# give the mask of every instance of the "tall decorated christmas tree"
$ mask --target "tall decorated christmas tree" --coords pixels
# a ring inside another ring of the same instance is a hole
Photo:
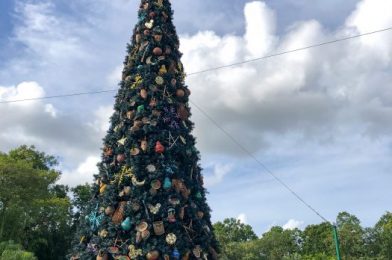
[[[210,209],[206,202],[206,194],[199,164],[199,153],[195,147],[195,139],[191,134],[193,123],[189,120],[190,110],[188,103],[190,92],[185,83],[185,75],[179,50],[179,40],[172,22],[172,10],[169,0],[141,0],[138,22],[133,31],[132,41],[128,46],[128,54],[125,59],[122,79],[114,107],[115,111],[111,119],[111,126],[104,140],[102,159],[93,189],[92,199],[83,215],[71,259],[216,259],[216,243],[210,219]]]

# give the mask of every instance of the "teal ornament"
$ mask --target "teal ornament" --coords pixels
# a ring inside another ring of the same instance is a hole
[[[86,217],[89,221],[91,230],[96,231],[101,224],[103,220],[104,216],[103,215],[98,213],[98,205],[97,203],[96,209],[92,212]]]
[[[129,217],[128,217],[121,223],[121,226],[125,231],[129,231],[131,228],[131,221]]]
[[[199,191],[198,193],[197,191],[196,198],[201,199],[202,199],[202,195]]]
[[[145,111],[145,109],[144,105],[141,105],[137,107],[137,112],[141,113]]]
[[[175,248],[172,253],[173,258],[176,259],[180,259],[180,253],[177,248]]]
[[[166,190],[170,189],[172,187],[172,183],[170,179],[171,178],[166,177],[164,180],[163,188]]]
[[[141,71],[143,69],[143,65],[139,65],[137,68],[137,70]]]

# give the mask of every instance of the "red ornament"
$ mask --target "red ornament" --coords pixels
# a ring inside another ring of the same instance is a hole
[[[158,47],[154,48],[153,51],[154,55],[158,56],[162,55],[162,49]]]
[[[160,141],[157,141],[156,144],[155,148],[155,152],[158,153],[162,154],[165,150],[165,147],[162,145]]]
[[[121,163],[125,160],[125,155],[123,154],[118,154],[117,156],[117,160],[120,164]]]

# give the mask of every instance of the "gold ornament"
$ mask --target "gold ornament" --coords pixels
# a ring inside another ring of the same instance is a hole
[[[151,213],[155,215],[156,214],[158,213],[161,207],[161,204],[159,203],[154,206],[152,205],[148,205],[149,208]]]
[[[195,245],[197,246],[193,249],[193,253],[195,257],[199,258],[201,257],[201,253],[202,251],[200,245]]]
[[[97,234],[102,238],[106,238],[108,236],[109,232],[107,230],[104,229],[102,230]]]
[[[134,177],[133,175],[132,180],[132,184],[135,186],[142,186],[144,185],[146,181],[145,180],[141,181],[138,181],[135,175]]]
[[[118,186],[120,186],[124,180],[125,177],[133,177],[134,175],[131,168],[126,167],[128,166],[123,166],[121,169],[120,173],[116,175],[115,179],[110,183],[113,184],[118,184]]]
[[[136,230],[140,232],[142,232],[148,229],[148,223],[143,221],[144,222],[139,223],[136,227]]]
[[[152,29],[154,24],[154,20],[152,18],[150,21],[145,23],[145,27],[149,29]]]
[[[160,85],[164,84],[164,80],[161,76],[157,76],[155,80],[155,82],[159,85]]]
[[[166,238],[166,242],[170,245],[174,245],[176,242],[177,238],[175,234],[171,233],[167,235]]]
[[[143,83],[143,79],[142,76],[138,75],[136,75],[134,81],[134,82],[131,87],[131,89],[135,89],[137,87],[142,83]]]
[[[143,253],[141,249],[135,249],[137,248],[133,245],[130,245],[129,248],[129,254],[128,254],[131,259],[137,259],[138,257],[143,255]]]
[[[125,143],[127,139],[128,138],[124,137],[123,138],[117,141],[117,143],[121,145],[125,145]]]
[[[106,184],[102,183],[101,182],[100,189],[100,194],[101,194],[106,190],[107,186]]]
[[[167,70],[165,65],[162,65],[160,69],[159,70],[159,75],[163,75],[167,73]]]
[[[113,224],[114,223],[118,225],[123,221],[125,208],[126,204],[126,202],[125,201],[121,201],[117,209],[114,213],[112,217]]]

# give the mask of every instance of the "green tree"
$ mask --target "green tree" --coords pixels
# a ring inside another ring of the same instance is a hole
[[[334,256],[334,252],[335,252],[333,239],[332,234],[332,228],[330,223],[325,222],[320,224],[307,226],[304,231],[302,237],[303,241],[302,245],[302,249],[303,255],[308,255],[306,256],[313,257],[322,254],[328,257],[330,256]]]
[[[8,241],[4,242],[0,242],[0,260],[37,260],[33,253],[29,252],[23,250],[21,245],[16,244],[12,241]]]
[[[381,256],[385,257],[385,259],[392,259],[392,213],[390,212],[386,212],[380,219],[376,224],[375,226],[376,240],[378,245],[380,246]]]
[[[276,260],[287,258],[289,258],[295,255],[300,252],[300,246],[302,233],[299,229],[289,230],[284,230],[282,227],[276,226],[273,227],[267,232],[263,234],[259,241],[259,245],[262,251],[267,258],[267,259]]]
[[[42,260],[49,259],[63,259],[67,250],[71,233],[71,201],[67,195],[68,187],[55,184],[60,177],[60,172],[53,168],[58,164],[53,156],[49,156],[42,152],[37,151],[34,147],[22,146],[11,151],[7,154],[0,154],[0,199],[1,203],[0,218],[0,240],[13,240],[23,245],[27,250],[32,251]]]
[[[351,259],[358,259],[363,256],[364,252],[363,250],[365,246],[364,235],[364,231],[360,224],[360,220],[355,216],[346,212],[342,212],[338,214],[336,222],[340,238],[341,252],[343,258],[348,260]]]

